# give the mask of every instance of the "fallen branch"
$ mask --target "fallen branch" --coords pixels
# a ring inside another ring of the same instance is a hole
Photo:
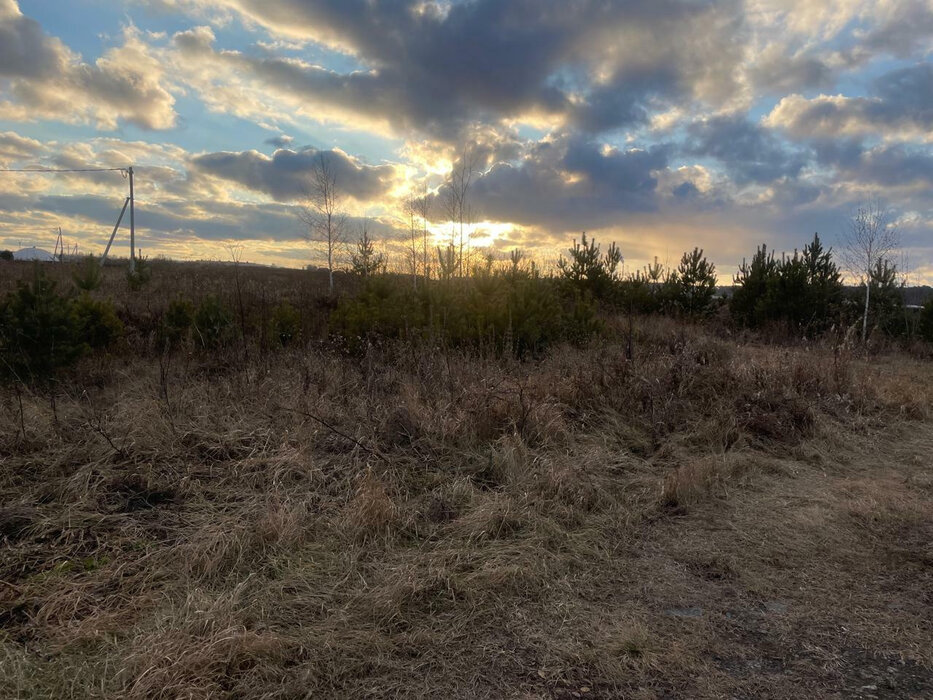
[[[273,404],[274,408],[294,413],[305,417],[315,421],[335,434],[353,443],[362,450],[387,463],[390,464],[390,460],[379,452],[365,445],[359,440],[343,432],[320,417],[306,411],[291,407]]]

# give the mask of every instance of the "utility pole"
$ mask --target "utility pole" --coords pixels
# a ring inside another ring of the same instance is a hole
[[[131,247],[130,272],[135,271],[135,229],[134,206],[134,171],[132,166],[128,168],[129,188],[130,225],[130,232],[131,236],[130,241]]]
[[[124,200],[124,204],[109,240],[100,262],[101,265],[104,265],[112,245],[113,241],[122,221],[122,220],[130,201],[129,196]]]

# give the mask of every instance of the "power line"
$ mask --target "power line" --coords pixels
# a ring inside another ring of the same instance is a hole
[[[136,262],[135,247],[134,193],[134,170],[132,166],[126,167],[104,168],[0,168],[0,172],[21,173],[74,173],[97,172],[120,172],[124,178],[129,180],[129,196],[125,199],[123,208],[112,233],[102,260],[106,260],[107,255],[122,220],[123,215],[128,205],[130,213],[130,272],[134,271]]]
[[[66,173],[89,172],[127,172],[128,168],[83,168],[63,169],[41,168],[0,168],[0,172],[14,172],[37,173]]]

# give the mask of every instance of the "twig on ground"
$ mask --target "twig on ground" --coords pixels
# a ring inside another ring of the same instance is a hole
[[[357,439],[345,433],[318,416],[302,410],[292,407],[273,404],[274,408],[290,412],[312,419],[335,434],[353,443],[361,449],[366,452],[389,464],[390,460],[386,456],[375,450],[365,445]]]

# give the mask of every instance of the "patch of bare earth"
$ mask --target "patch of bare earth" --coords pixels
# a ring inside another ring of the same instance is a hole
[[[520,363],[438,352],[377,351],[357,360],[316,352],[288,352],[239,370],[220,371],[177,359],[167,370],[142,359],[117,369],[122,380],[64,392],[53,414],[45,398],[26,396],[22,436],[16,397],[3,396],[0,450],[0,696],[13,698],[406,697],[621,698],[933,697],[933,442],[931,366],[894,356],[862,364],[829,349],[793,350],[739,346],[664,325],[646,330],[632,362],[617,345],[557,350],[539,362]]]

